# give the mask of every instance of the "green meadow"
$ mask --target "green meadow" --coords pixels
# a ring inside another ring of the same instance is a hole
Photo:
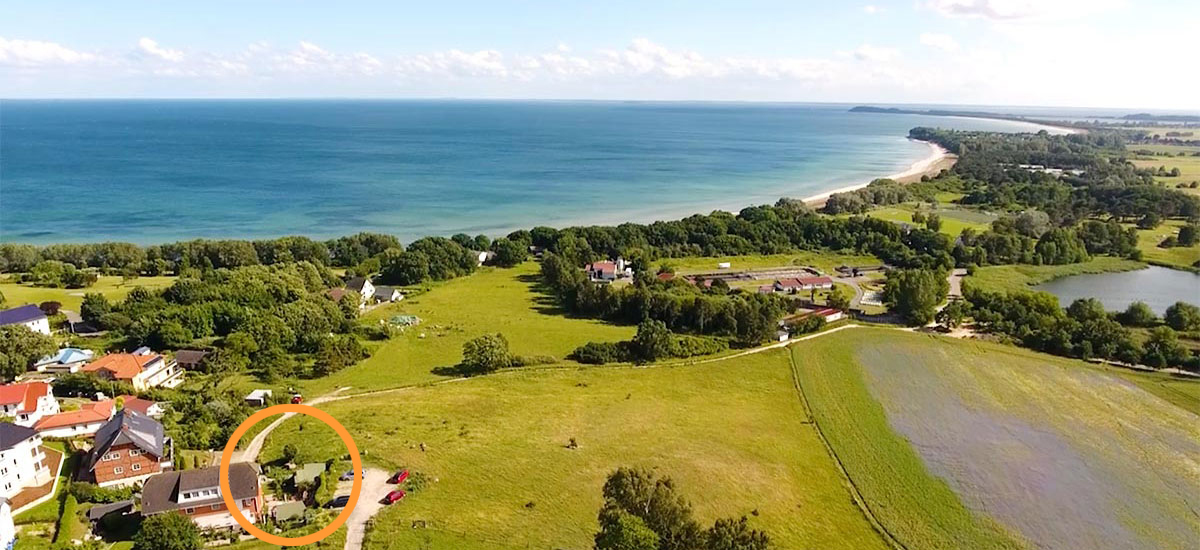
[[[373,550],[411,548],[581,548],[590,546],[605,476],[620,466],[646,466],[672,477],[694,505],[699,519],[706,523],[722,517],[747,515],[754,527],[766,530],[778,548],[887,548],[851,500],[838,471],[812,426],[795,388],[787,352],[781,350],[688,367],[524,369],[455,382],[350,398],[320,405],[352,430],[369,463],[391,469],[405,467],[429,477],[428,486],[376,516],[365,547]],[[294,418],[270,435],[263,459],[270,460],[287,442],[318,449],[308,457],[335,456],[343,447],[331,432]]]
[[[120,276],[100,276],[97,282],[90,287],[79,289],[51,288],[39,287],[28,284],[17,283],[10,278],[0,279],[0,292],[5,296],[9,308],[26,304],[37,304],[47,301],[59,301],[64,309],[78,311],[84,295],[88,293],[101,293],[111,301],[122,300],[135,288],[140,286],[149,289],[165,288],[173,283],[176,278],[167,276],[155,277],[140,277],[126,282]]]
[[[980,267],[965,279],[965,283],[986,290],[1007,292],[1021,290],[1028,290],[1033,286],[1055,279],[1075,275],[1128,271],[1145,268],[1144,263],[1131,260],[1106,256],[1095,256],[1089,262],[1059,265],[1036,265],[1022,264]]]

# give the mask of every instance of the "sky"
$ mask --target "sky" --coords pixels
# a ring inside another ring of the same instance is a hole
[[[925,0],[855,2],[748,0],[734,2],[590,0],[467,1],[409,2],[402,1],[208,0],[203,2],[0,0],[0,98],[55,98],[320,97],[683,100],[1068,106],[1200,111],[1200,71],[1188,68],[1200,17],[1200,3],[1163,0]]]

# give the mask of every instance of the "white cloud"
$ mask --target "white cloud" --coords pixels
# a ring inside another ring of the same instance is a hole
[[[959,44],[954,38],[945,34],[925,32],[919,36],[919,42],[923,45],[929,46],[938,49],[949,52],[957,51],[959,48]]]
[[[900,56],[899,51],[893,48],[881,47],[874,46],[870,44],[863,44],[852,52],[853,56],[860,61],[879,62],[884,62],[893,60]]]
[[[924,5],[928,8],[948,17],[975,18],[983,18],[997,20],[1015,20],[1035,18],[1072,18],[1110,10],[1124,5],[1124,0],[927,0]]]
[[[97,60],[99,58],[94,54],[76,51],[54,42],[14,39],[10,40],[0,36],[0,65],[7,65],[27,67],[58,64],[72,64]]]
[[[160,46],[155,40],[147,37],[143,37],[138,42],[138,48],[141,53],[171,62],[179,62],[183,60],[184,56],[183,52],[179,50],[165,48]]]

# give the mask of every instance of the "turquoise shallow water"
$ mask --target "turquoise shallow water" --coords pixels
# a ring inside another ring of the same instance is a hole
[[[849,105],[579,102],[205,100],[201,101],[4,101],[0,103],[0,241],[37,243],[118,240],[147,243],[202,237],[258,238],[297,233],[322,238],[365,230],[392,233],[405,239],[456,232],[501,234],[518,227],[672,219],[694,213],[771,202],[782,196],[801,197],[903,170],[929,153],[927,146],[905,140],[908,129],[917,125],[1012,131],[1035,128],[1016,122],[846,112]]]

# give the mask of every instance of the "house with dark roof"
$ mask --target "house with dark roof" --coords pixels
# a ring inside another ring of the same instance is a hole
[[[0,326],[24,326],[28,329],[48,335],[51,334],[48,318],[44,312],[36,305],[26,305],[13,308],[0,310]]]
[[[175,354],[175,359],[178,366],[186,370],[199,370],[202,366],[204,361],[209,354],[209,351],[199,350],[178,350]]]
[[[24,489],[44,485],[52,480],[54,474],[46,463],[46,456],[42,449],[42,438],[34,429],[10,423],[0,423],[0,497],[11,500]]]
[[[51,385],[46,382],[17,383],[0,386],[0,416],[12,418],[13,423],[22,426],[31,427],[39,421],[42,417],[59,413],[61,408],[52,393]]]
[[[368,278],[361,277],[354,277],[347,281],[345,288],[352,291],[359,293],[361,299],[364,306],[374,295],[375,287]]]
[[[375,287],[373,297],[376,302],[381,303],[395,302],[403,299],[403,295],[395,287],[379,285]]]
[[[172,469],[173,443],[165,434],[162,424],[150,417],[127,409],[121,409],[96,432],[94,446],[90,452],[86,464],[85,475],[101,487],[134,485],[160,472]]]
[[[147,479],[142,489],[142,515],[147,516],[171,512],[181,513],[192,519],[201,529],[240,529],[239,525],[226,507],[220,491],[218,465],[192,470],[164,472]],[[264,512],[264,500],[258,471],[253,464],[241,462],[229,464],[229,484],[232,499],[236,502],[243,516],[256,524],[261,520]]]

